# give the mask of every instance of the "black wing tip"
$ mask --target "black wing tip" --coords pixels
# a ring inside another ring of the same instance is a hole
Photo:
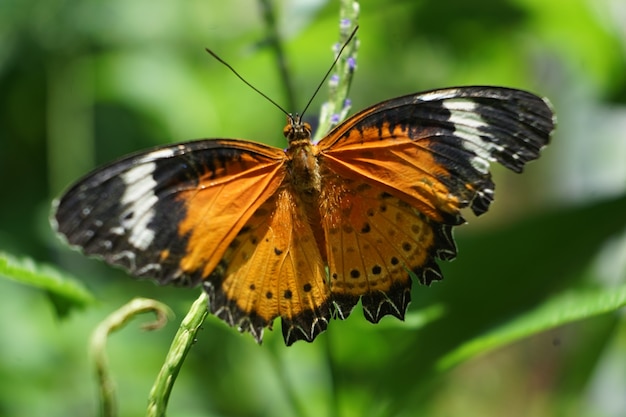
[[[253,311],[247,312],[239,308],[234,301],[228,298],[221,289],[217,288],[210,281],[204,281],[203,287],[208,296],[208,309],[210,313],[225,322],[228,326],[237,328],[240,333],[249,333],[258,344],[262,344],[265,327],[272,330],[273,319],[267,320],[261,317]],[[331,314],[329,302],[325,302],[316,308],[304,310],[290,318],[282,316],[281,321],[282,333],[285,345],[289,346],[300,340],[312,343],[318,335],[327,329]]]
[[[221,289],[217,289],[210,281],[203,282],[203,288],[207,295],[207,304],[209,312],[223,321],[230,327],[236,327],[240,333],[249,333],[259,345],[262,343],[264,330],[267,327],[271,328],[273,320],[265,320],[257,314],[253,312],[245,312],[241,309],[231,300],[227,297]]]
[[[395,282],[387,291],[373,291],[365,294],[361,297],[361,301],[365,318],[372,323],[378,323],[385,315],[390,315],[404,321],[405,314],[411,299],[411,280],[409,279],[405,282]]]
[[[335,319],[344,320],[349,317],[360,298],[361,297],[349,294],[334,293],[332,296],[332,317]]]
[[[48,216],[48,221],[51,228],[56,236],[66,245],[75,250],[83,250],[80,246],[71,242],[68,235],[67,231],[62,230],[65,228],[61,225],[66,223],[59,219],[59,210],[61,203],[61,197],[52,200],[50,206],[50,210]]]
[[[286,346],[290,346],[297,341],[302,340],[309,342],[313,342],[318,335],[327,330],[331,314],[329,309],[329,305],[327,302],[315,310],[306,310],[289,319],[284,317],[282,319],[282,332],[284,341]]]
[[[480,119],[474,131],[468,134],[475,137],[474,141],[467,141],[471,148],[473,142],[484,144],[485,148],[476,152],[476,158],[484,160],[487,164],[483,170],[476,169],[472,174],[471,169],[467,172],[468,178],[474,177],[476,191],[470,203],[471,208],[475,215],[480,215],[486,212],[494,198],[494,185],[488,169],[488,162],[496,161],[505,167],[517,173],[522,173],[526,164],[539,158],[542,150],[550,143],[556,126],[556,115],[552,104],[549,99],[524,90],[504,87],[480,86],[456,87],[457,98],[470,100],[476,105],[473,109]],[[469,124],[462,127],[471,129],[473,125]]]
[[[429,91],[423,94],[435,96],[441,95],[442,99],[448,98],[473,99],[477,102],[487,102],[493,100],[498,100],[499,102],[513,104],[511,111],[520,115],[526,115],[530,116],[530,120],[535,122],[532,126],[542,133],[545,141],[544,146],[549,143],[551,133],[553,132],[557,124],[556,112],[552,103],[547,97],[538,95],[527,90],[508,87],[485,85],[473,85],[471,86],[462,86],[433,90]]]

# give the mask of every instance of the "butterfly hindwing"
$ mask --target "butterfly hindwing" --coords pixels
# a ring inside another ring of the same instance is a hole
[[[518,90],[496,87],[458,87],[410,95],[385,101],[360,112],[336,128],[318,144],[324,163],[337,173],[346,177],[365,178],[415,207],[433,220],[451,224],[463,223],[459,210],[470,205],[476,214],[484,214],[493,199],[494,187],[489,171],[489,163],[495,161],[519,173],[526,162],[538,158],[540,149],[547,144],[554,125],[552,110],[546,101],[530,93]]]
[[[360,298],[367,320],[376,323],[387,313],[403,320],[410,298],[411,272],[424,284],[443,278],[434,258],[453,259],[457,253],[451,234],[450,226],[434,223],[410,205],[379,188],[362,181],[355,181],[328,174],[325,178],[325,187],[322,193],[323,226],[325,233],[327,249],[330,287],[337,317],[346,318]]]
[[[268,146],[233,140],[202,140],[159,148],[130,156],[96,170],[70,188],[55,204],[53,223],[57,230],[72,245],[80,248],[84,253],[102,258],[111,264],[123,267],[136,276],[152,277],[163,283],[172,282],[185,285],[195,284],[216,265],[229,242],[252,214],[280,185],[284,176],[282,151]]]
[[[330,317],[329,295],[324,264],[310,225],[298,199],[289,188],[283,187],[257,210],[229,246],[218,266],[205,280],[204,286],[208,293],[211,312],[242,331],[249,331],[259,343],[262,339],[263,329],[269,326],[275,318],[281,317],[285,343],[289,345],[300,339],[311,341],[326,328]]]

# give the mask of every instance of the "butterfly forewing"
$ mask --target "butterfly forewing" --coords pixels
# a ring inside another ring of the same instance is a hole
[[[58,231],[72,245],[79,247],[87,254],[102,257],[109,263],[123,267],[134,275],[152,277],[163,283],[170,282],[189,285],[197,283],[211,272],[219,261],[229,242],[259,206],[276,191],[282,182],[284,175],[282,151],[268,146],[233,140],[204,140],[159,148],[125,158],[95,171],[74,185],[57,201],[53,221]]]
[[[553,114],[547,102],[533,94],[518,90],[495,87],[460,87],[433,91],[391,99],[371,107],[357,114],[338,127],[319,143],[323,163],[335,172],[346,177],[365,178],[418,209],[433,220],[453,224],[461,224],[460,209],[469,205],[477,215],[485,212],[493,198],[494,187],[489,170],[489,162],[496,161],[519,173],[526,162],[538,158],[540,149],[547,144],[554,125]]]

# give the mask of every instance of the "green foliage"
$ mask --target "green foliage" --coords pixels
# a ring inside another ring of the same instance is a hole
[[[502,347],[538,333],[579,320],[585,319],[619,310],[626,305],[626,285],[622,285],[617,288],[609,288],[566,292],[550,298],[544,303],[531,311],[527,312],[482,336],[469,340],[442,358],[438,363],[438,367],[444,370],[473,357]]]
[[[209,315],[180,369],[170,397],[169,415],[438,416],[448,415],[581,416],[617,417],[626,414],[626,328],[622,314],[626,295],[626,105],[626,42],[623,11],[609,2],[513,0],[360,2],[359,54],[349,95],[355,109],[398,95],[455,84],[497,84],[528,89],[551,98],[560,121],[552,145],[520,176],[495,169],[496,201],[489,213],[458,230],[459,259],[442,265],[446,279],[427,288],[415,284],[406,322],[387,317],[373,327],[356,310],[347,321],[334,321],[313,345],[300,342],[286,349],[279,331],[267,332],[261,347]],[[24,285],[0,278],[0,415],[93,415],[98,408],[96,383],[86,353],[89,335],[106,316],[133,297],[144,296],[164,301],[183,318],[199,291],[160,287],[128,279],[123,273],[76,255],[56,241],[47,223],[50,200],[93,166],[146,147],[201,137],[242,137],[283,147],[281,131],[285,118],[202,51],[207,45],[278,103],[295,101],[293,112],[300,112],[333,58],[332,46],[338,39],[339,2],[319,2],[308,10],[303,2],[205,1],[33,1],[0,3],[0,124],[0,182],[4,195],[0,212],[0,274]],[[108,344],[110,369],[116,382],[121,415],[141,415],[172,340],[178,340],[171,325],[157,332],[120,331]],[[261,3],[271,9],[276,27],[266,28]],[[326,97],[325,88],[306,114],[313,118]],[[282,67],[289,72],[294,91],[286,92]],[[58,320],[59,315],[74,307],[84,307]],[[22,260],[4,252],[29,254]],[[66,273],[71,270],[89,290]],[[278,58],[277,34],[284,54]]]
[[[8,254],[0,252],[0,276],[12,279],[23,284],[28,285],[48,293],[56,308],[59,315],[65,315],[72,308],[77,307],[82,308],[94,303],[95,299],[93,295],[75,278],[61,272],[53,266],[45,264],[38,264],[31,259],[27,258],[18,259]]]

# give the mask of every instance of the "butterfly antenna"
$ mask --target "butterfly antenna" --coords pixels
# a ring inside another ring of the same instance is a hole
[[[314,92],[301,114],[302,117],[311,104],[317,94],[336,65],[344,50],[354,37],[359,27],[358,24],[352,32],[347,40],[343,45],[339,51],[335,59]]]
[[[290,113],[286,111],[286,110],[267,95],[261,91],[245,79],[229,64],[221,58],[215,53],[211,50],[207,48],[204,49],[219,62],[226,66],[227,68],[243,82],[271,103],[280,110],[287,116],[291,118]]]

